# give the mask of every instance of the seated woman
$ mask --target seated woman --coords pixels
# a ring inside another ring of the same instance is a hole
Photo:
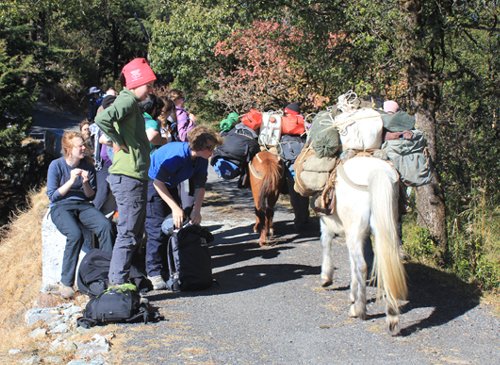
[[[47,192],[50,202],[50,213],[52,221],[60,232],[67,237],[62,263],[61,284],[59,288],[60,295],[64,298],[71,298],[74,294],[73,286],[75,279],[75,273],[79,255],[84,239],[82,231],[83,226],[97,235],[100,250],[111,252],[114,240],[111,224],[100,211],[95,208],[90,201],[94,197],[96,189],[95,174],[95,169],[92,163],[86,155],[86,149],[82,135],[78,132],[66,131],[62,138],[63,156],[51,162],[48,169],[47,184]]]
[[[147,234],[146,257],[146,270],[155,290],[163,289],[167,286],[161,275],[163,268],[161,250],[165,237],[161,229],[162,222],[168,214],[172,214],[174,224],[176,228],[181,228],[185,217],[177,187],[183,181],[190,180],[194,188],[194,204],[189,218],[192,224],[201,224],[201,208],[205,193],[205,185],[207,177],[208,160],[211,156],[215,147],[222,144],[222,139],[217,133],[204,126],[198,126],[188,132],[188,142],[171,142],[159,148],[151,157],[151,165],[149,170],[148,197],[146,213],[146,222],[145,226]]]

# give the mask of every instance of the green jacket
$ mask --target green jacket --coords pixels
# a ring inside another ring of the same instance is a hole
[[[129,90],[124,88],[111,106],[96,115],[95,122],[107,136],[109,136],[113,142],[119,145],[126,145],[128,148],[128,153],[121,150],[114,154],[112,165],[109,170],[110,173],[124,175],[142,180],[148,180],[147,172],[150,164],[150,148],[145,129],[145,122],[142,113],[139,108],[136,96]]]

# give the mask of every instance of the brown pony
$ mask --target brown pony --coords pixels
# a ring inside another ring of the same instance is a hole
[[[273,230],[272,226],[274,213],[274,207],[278,199],[283,176],[283,165],[277,155],[267,151],[261,151],[255,155],[249,164],[249,176],[250,184],[255,206],[256,222],[254,226],[254,232],[260,232],[259,245],[263,246],[268,243],[267,238],[273,236]]]

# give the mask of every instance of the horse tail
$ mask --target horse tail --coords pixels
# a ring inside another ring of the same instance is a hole
[[[398,300],[402,300],[406,299],[407,293],[406,274],[399,253],[399,239],[397,229],[398,195],[399,191],[397,185],[384,170],[376,170],[370,175],[368,184],[370,193],[370,200],[372,212],[372,221],[374,229],[375,243],[375,255],[374,270],[376,270],[378,293],[385,292],[386,299],[390,307],[398,314],[399,310]]]
[[[263,179],[259,196],[259,201],[258,205],[264,212],[267,208],[267,198],[271,196],[276,195],[279,191],[279,186],[281,179],[281,168],[279,160],[273,155],[269,154],[263,161],[262,168],[262,179]]]

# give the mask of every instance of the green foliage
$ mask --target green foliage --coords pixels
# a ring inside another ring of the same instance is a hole
[[[408,255],[415,260],[431,264],[436,253],[436,247],[433,241],[430,233],[428,229],[421,227],[417,225],[415,217],[405,218],[403,229],[403,248]]]
[[[173,81],[170,86],[183,90],[188,97],[188,105],[193,112],[203,119],[215,120],[217,118],[212,114],[217,108],[214,104],[213,85],[209,83],[206,77],[209,70],[213,69],[215,61],[213,48],[218,41],[224,39],[237,24],[237,19],[241,10],[235,7],[214,4],[210,2],[186,1],[184,2],[167,2],[165,10],[168,15],[168,20],[162,18],[154,21],[150,49],[151,64],[156,73],[160,74],[165,81]]]
[[[35,65],[33,56],[23,54],[21,49],[12,45],[22,43],[15,41],[16,31],[9,32],[9,28],[4,27],[12,20],[6,18],[2,8],[0,14],[0,42],[0,182],[1,200],[0,211],[4,213],[2,208],[6,205],[12,204],[12,194],[19,191],[23,192],[29,188],[37,177],[36,171],[40,171],[36,153],[30,145],[23,145],[22,142],[31,123],[30,115],[32,106],[37,96],[37,88],[34,81],[39,73]],[[3,213],[0,217],[0,224],[6,223]],[[6,40],[6,35],[10,36]]]
[[[498,236],[500,238],[500,208],[497,206],[491,211],[484,191],[476,193],[471,201],[471,207],[467,210],[456,216],[453,222],[450,236],[449,255],[451,256],[450,267],[455,273],[465,280],[478,282],[481,287],[487,290],[498,288],[500,281],[500,248]]]

